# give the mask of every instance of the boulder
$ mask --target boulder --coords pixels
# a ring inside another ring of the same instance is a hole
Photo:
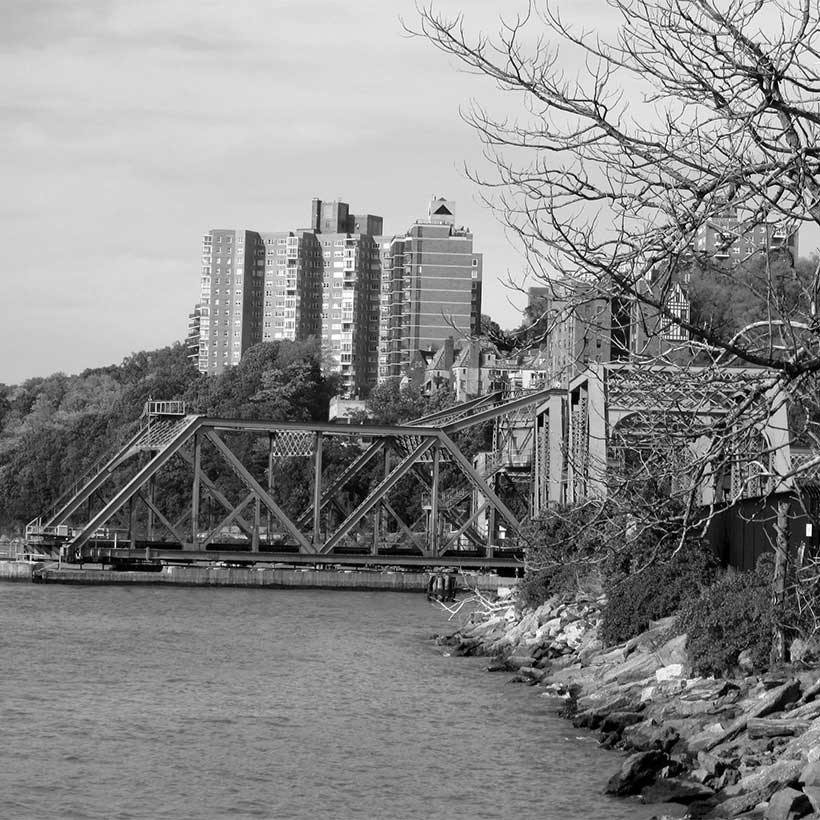
[[[746,792],[752,792],[762,789],[770,789],[770,794],[783,787],[790,786],[798,783],[804,763],[798,759],[781,758],[768,765],[764,765],[741,777],[735,785],[726,787],[723,793],[729,796],[736,796]]]
[[[803,789],[812,804],[814,811],[820,811],[820,761],[816,760],[809,762],[802,770],[800,776],[800,781],[803,785]]]
[[[658,723],[652,719],[639,722],[625,728],[622,733],[622,740],[627,747],[638,751],[658,750],[664,752],[669,752],[678,741],[680,736],[677,730],[673,727]]]
[[[792,788],[785,788],[776,792],[771,798],[765,814],[765,820],[795,820],[811,813],[812,807],[806,795],[802,792]]]
[[[820,641],[816,636],[806,639],[796,638],[792,641],[789,652],[792,663],[800,663],[808,665],[816,665],[820,658]]]
[[[714,790],[700,783],[681,778],[669,778],[661,778],[641,791],[641,798],[648,803],[678,803],[686,805],[696,800],[706,800],[714,795]]]
[[[601,722],[600,727],[600,731],[604,733],[615,733],[620,736],[626,728],[640,722],[644,719],[644,715],[639,711],[615,711],[605,716]]]
[[[768,801],[777,789],[776,785],[745,793],[723,800],[706,814],[705,818],[734,818],[753,809],[760,804]]]
[[[668,756],[658,751],[648,751],[633,754],[626,758],[618,772],[610,778],[605,790],[606,793],[618,796],[625,796],[637,794],[653,780],[662,767],[668,763]]]
[[[655,673],[656,679],[659,683],[681,678],[684,677],[684,665],[681,663],[674,663],[657,669]]]
[[[745,730],[749,717],[762,717],[782,709],[785,704],[794,702],[800,695],[800,682],[796,680],[788,680],[783,684],[765,692],[750,702],[744,703],[745,709],[744,713],[724,727],[716,730],[712,726],[712,738],[703,733],[689,740],[689,749],[694,753],[703,750],[708,751],[721,743],[733,738]]]

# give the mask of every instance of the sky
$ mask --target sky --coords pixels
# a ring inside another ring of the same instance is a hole
[[[465,177],[464,166],[480,163],[480,142],[458,114],[473,96],[485,100],[497,93],[489,82],[467,74],[423,39],[408,37],[400,22],[417,19],[413,0],[196,0],[30,0],[7,7],[0,33],[0,98],[4,127],[0,131],[0,175],[6,195],[0,199],[0,239],[7,251],[0,331],[0,382],[10,384],[60,371],[70,373],[120,361],[132,352],[164,346],[184,337],[188,313],[198,299],[201,236],[211,228],[286,229],[308,225],[312,198],[345,200],[354,211],[383,215],[386,234],[399,233],[425,214],[430,197],[437,194],[457,201],[457,222],[474,230],[476,250],[484,253],[484,311],[508,328],[520,324],[523,297],[501,284],[510,272],[518,278],[525,264],[494,215],[479,200],[477,187]],[[469,0],[469,18],[477,26],[495,30],[499,5],[493,0]],[[458,11],[459,3],[444,0],[436,5],[445,12]]]
[[[0,241],[6,250],[0,320],[0,384],[116,363],[133,352],[165,346],[185,337],[188,314],[198,299],[201,236],[213,227],[281,230],[307,226],[312,198],[348,201],[353,212],[383,215],[386,234],[400,233],[425,214],[432,195],[456,200],[456,223],[473,229],[476,251],[484,253],[484,311],[506,328],[519,326],[525,297],[503,283],[524,276],[524,259],[463,169],[483,167],[480,140],[458,114],[474,100],[494,111],[521,113],[520,100],[497,90],[491,81],[468,73],[422,38],[407,36],[402,19],[412,27],[419,17],[413,0],[30,0],[5,5],[0,33],[0,181]],[[431,0],[436,9],[449,16],[464,9],[469,31],[497,32],[500,13],[511,15],[526,0]],[[575,22],[608,34],[620,20],[604,0],[568,0],[560,6]],[[566,62],[568,76],[584,67]],[[810,252],[801,233],[801,253]]]

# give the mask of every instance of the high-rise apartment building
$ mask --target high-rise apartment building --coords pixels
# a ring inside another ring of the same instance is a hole
[[[313,336],[321,339],[329,370],[339,375],[342,394],[359,395],[376,381],[378,344],[380,267],[378,235],[384,230],[381,216],[351,214],[346,202],[313,200],[310,227],[286,231],[211,230],[203,237],[199,316],[199,371],[215,375],[238,363],[246,349],[262,341],[306,339]]]
[[[213,374],[220,373],[227,367],[238,364],[244,351],[262,338],[262,285],[264,281],[265,253],[260,234],[245,230],[212,230],[203,237],[200,288],[200,327],[199,372]]]
[[[381,240],[381,284],[378,377],[380,381],[401,376],[407,370],[416,351],[440,349],[448,337],[459,336],[469,337],[479,332],[481,311],[482,255],[474,252],[472,235],[469,230],[455,225],[455,202],[435,197],[430,203],[426,219],[416,221],[403,235]]]

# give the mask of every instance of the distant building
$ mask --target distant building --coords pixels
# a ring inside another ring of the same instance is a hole
[[[401,376],[407,371],[419,351],[435,352],[442,347],[446,339],[455,335],[472,336],[479,332],[481,309],[482,255],[473,251],[473,234],[466,228],[455,226],[455,202],[439,197],[430,202],[426,219],[416,221],[404,234],[381,242],[381,291],[378,377],[380,381]]]
[[[217,374],[239,363],[246,349],[262,341],[301,340],[315,336],[321,340],[326,370],[339,376],[341,394],[350,397],[363,396],[379,380],[403,375],[421,350],[433,354],[452,335],[474,336],[480,327],[482,256],[473,252],[473,236],[466,228],[456,227],[454,202],[436,197],[429,205],[427,219],[416,221],[402,236],[384,236],[382,216],[352,213],[347,202],[313,199],[309,227],[282,231],[212,230],[203,237],[200,300],[198,366],[202,373]]]
[[[379,314],[380,261],[376,236],[382,232],[382,217],[351,214],[346,202],[313,200],[309,228],[274,232],[239,230],[212,230],[203,238],[198,363],[201,372],[215,374],[239,363],[246,349],[262,341],[303,340],[314,336],[321,339],[329,371],[339,374],[342,392],[349,395],[359,394],[376,382]]]
[[[708,255],[719,261],[736,264],[761,251],[786,250],[796,257],[798,252],[798,229],[788,230],[782,225],[767,221],[761,222],[757,215],[744,214],[743,210],[731,205],[727,205],[722,211],[699,228],[694,243],[695,252]]]
[[[223,372],[227,367],[237,365],[246,349],[262,340],[262,298],[264,278],[265,253],[260,234],[245,230],[220,229],[211,231],[203,237],[200,288],[200,326],[199,371],[213,375]]]
[[[596,288],[582,282],[558,281],[548,286],[530,288],[528,305],[525,312],[534,329],[548,386],[562,387],[591,364],[634,360],[655,356],[677,343],[680,328],[654,309],[642,303],[634,296],[606,297]],[[666,300],[672,309],[683,311],[687,306],[674,300],[684,299],[677,286]]]
[[[189,315],[188,320],[186,339],[185,341],[187,358],[196,367],[198,367],[199,361],[200,329],[200,307],[198,303]]]

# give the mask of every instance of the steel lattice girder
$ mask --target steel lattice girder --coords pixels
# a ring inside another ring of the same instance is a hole
[[[258,548],[259,504],[274,516],[303,553],[330,552],[372,510],[383,509],[399,520],[388,501],[389,491],[408,473],[420,470],[420,462],[434,452],[433,463],[448,458],[487,499],[481,507],[492,506],[516,530],[520,523],[447,435],[541,401],[553,391],[541,391],[486,409],[495,396],[481,398],[405,425],[339,425],[327,422],[297,423],[188,416],[163,430],[162,440],[140,446],[145,436],[156,431],[140,431],[112,458],[105,462],[61,507],[49,521],[65,525],[82,504],[111,485],[113,472],[130,466],[134,455],[150,449],[154,453],[145,464],[137,464],[120,488],[72,536],[67,544],[78,551],[130,503],[131,536],[133,540],[134,504],[140,500],[150,513],[183,548],[196,550],[201,538],[198,534],[199,493],[201,488],[226,510],[226,516],[217,528],[204,536],[204,546],[212,542],[222,527],[234,522]],[[318,475],[314,476],[314,505],[293,521],[223,440],[220,432],[255,434],[313,434]],[[312,517],[314,540],[319,531],[318,518],[340,489],[352,478],[362,472],[376,455],[401,440],[415,444],[332,533],[328,533],[323,543],[312,543],[304,531]],[[154,501],[150,482],[177,455],[194,471],[191,508],[172,523]],[[374,439],[336,479],[323,489],[321,485],[321,436],[347,437],[358,440]],[[199,454],[202,441],[208,441],[249,492],[240,503],[234,505],[202,469]],[[243,510],[255,501],[258,507],[253,525],[242,516]],[[461,536],[477,517],[475,513],[465,521],[453,519]],[[185,538],[181,529],[183,521],[190,519],[191,539]],[[420,535],[409,531],[415,544]],[[441,510],[440,514],[447,517],[450,511]]]

